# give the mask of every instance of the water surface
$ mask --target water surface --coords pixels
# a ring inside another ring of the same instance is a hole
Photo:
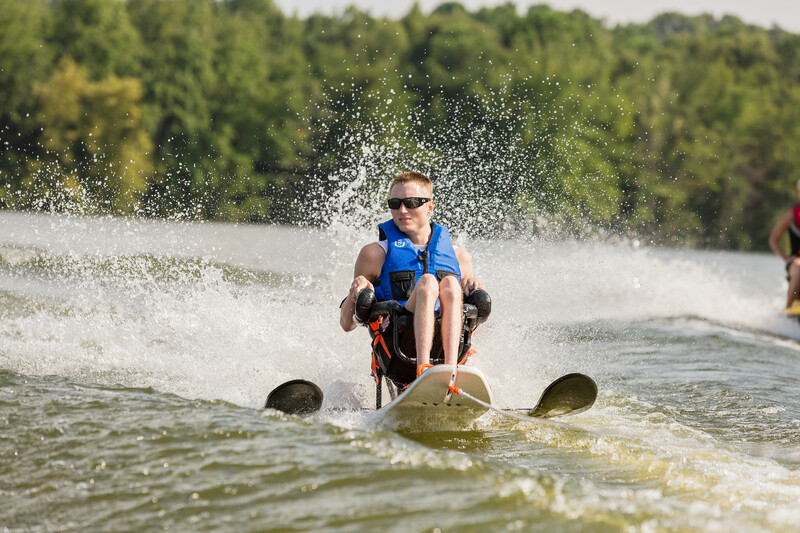
[[[143,530],[210,531],[363,530],[418,531],[795,531],[800,519],[800,343],[800,325],[778,316],[785,288],[780,261],[768,255],[665,250],[628,243],[550,242],[526,238],[484,241],[461,237],[495,302],[492,317],[473,339],[478,354],[470,362],[486,373],[500,407],[532,406],[547,383],[566,372],[579,371],[594,376],[601,390],[597,405],[585,413],[550,423],[518,423],[490,414],[465,431],[392,432],[358,409],[374,405],[366,330],[344,335],[338,327],[338,305],[347,290],[357,250],[374,236],[355,231],[85,218],[0,213],[0,531]],[[268,391],[283,381],[299,377],[316,381],[326,393],[325,412],[308,419],[260,410]]]

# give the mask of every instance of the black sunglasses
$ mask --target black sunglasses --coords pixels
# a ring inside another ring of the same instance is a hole
[[[412,209],[417,208],[430,201],[431,201],[431,198],[413,197],[407,198],[389,198],[387,201],[388,207],[391,209],[399,209],[401,204],[405,205],[406,209]]]

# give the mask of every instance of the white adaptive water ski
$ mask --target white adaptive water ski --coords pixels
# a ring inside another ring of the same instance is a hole
[[[377,411],[377,417],[395,427],[410,427],[423,426],[454,427],[462,428],[487,412],[487,408],[475,400],[461,396],[453,396],[445,401],[444,398],[449,389],[451,377],[453,373],[451,365],[438,365],[428,369],[405,389],[399,396]],[[462,366],[458,368],[457,381],[458,387],[480,401],[491,405],[492,397],[489,386],[482,372],[475,368]]]

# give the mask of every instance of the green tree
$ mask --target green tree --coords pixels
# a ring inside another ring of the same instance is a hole
[[[69,57],[85,68],[91,80],[100,80],[112,75],[124,77],[140,75],[142,46],[138,33],[131,23],[125,3],[117,0],[59,0],[52,3],[52,23],[48,40],[52,49],[57,50],[56,58]]]
[[[284,17],[270,0],[249,0],[223,4],[217,24],[214,66],[218,81],[210,95],[213,127],[221,161],[218,172],[205,180],[210,195],[216,198],[213,215],[224,220],[264,221],[277,214],[271,202],[274,190],[287,186],[293,168],[301,168],[306,129],[298,117],[306,90],[301,81],[309,76],[304,68],[299,26]],[[284,208],[282,216],[289,216]]]
[[[15,194],[19,191],[26,176],[26,162],[29,157],[36,157],[39,152],[36,142],[38,133],[33,115],[37,106],[32,89],[36,82],[46,78],[49,71],[50,51],[45,42],[45,31],[49,13],[43,0],[20,2],[12,0],[0,0],[0,103],[0,172],[0,207],[16,205]]]
[[[213,67],[214,35],[214,4],[205,0],[128,0],[127,5],[131,20],[146,45],[142,61],[141,80],[145,90],[145,104],[144,122],[154,144],[153,160],[156,177],[146,197],[145,209],[150,214],[168,216],[202,217],[207,204],[214,200],[204,196],[206,178],[217,170],[218,152],[211,126],[211,100],[209,96],[217,80]]]
[[[90,82],[83,68],[67,58],[61,61],[51,79],[35,89],[42,104],[36,117],[43,132],[42,142],[47,151],[45,156],[30,162],[32,173],[24,185],[26,192],[31,193],[32,203],[44,201],[43,207],[58,209],[75,206],[89,212],[132,213],[139,211],[141,196],[146,190],[151,168],[149,156],[152,146],[146,132],[142,127],[141,86],[137,80],[111,76],[99,82]]]

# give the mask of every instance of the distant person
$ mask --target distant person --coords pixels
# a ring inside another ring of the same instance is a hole
[[[783,215],[772,230],[768,241],[771,249],[784,261],[789,284],[787,293],[786,308],[791,308],[795,303],[800,295],[800,203],[795,205]],[[783,234],[789,232],[790,252],[787,256],[779,242]],[[800,198],[800,180],[796,184],[798,197]]]
[[[465,360],[466,354],[458,353],[461,348],[464,352],[462,307],[463,297],[484,286],[473,275],[471,258],[465,250],[453,247],[448,229],[429,220],[434,209],[433,184],[429,178],[417,172],[404,172],[395,177],[390,185],[388,203],[392,218],[379,225],[379,240],[361,248],[354,269],[354,277],[348,295],[341,304],[340,324],[344,331],[352,331],[357,325],[354,319],[355,306],[360,292],[365,288],[374,289],[377,301],[396,300],[402,307],[401,314],[413,320],[413,328],[407,328],[403,334],[405,343],[416,357],[416,368],[403,369],[395,375],[385,374],[400,389],[431,366],[431,352],[443,353],[443,364],[454,365]],[[393,325],[387,319],[373,325],[373,354],[386,358],[381,367],[392,358]],[[440,345],[434,347],[434,339]]]

